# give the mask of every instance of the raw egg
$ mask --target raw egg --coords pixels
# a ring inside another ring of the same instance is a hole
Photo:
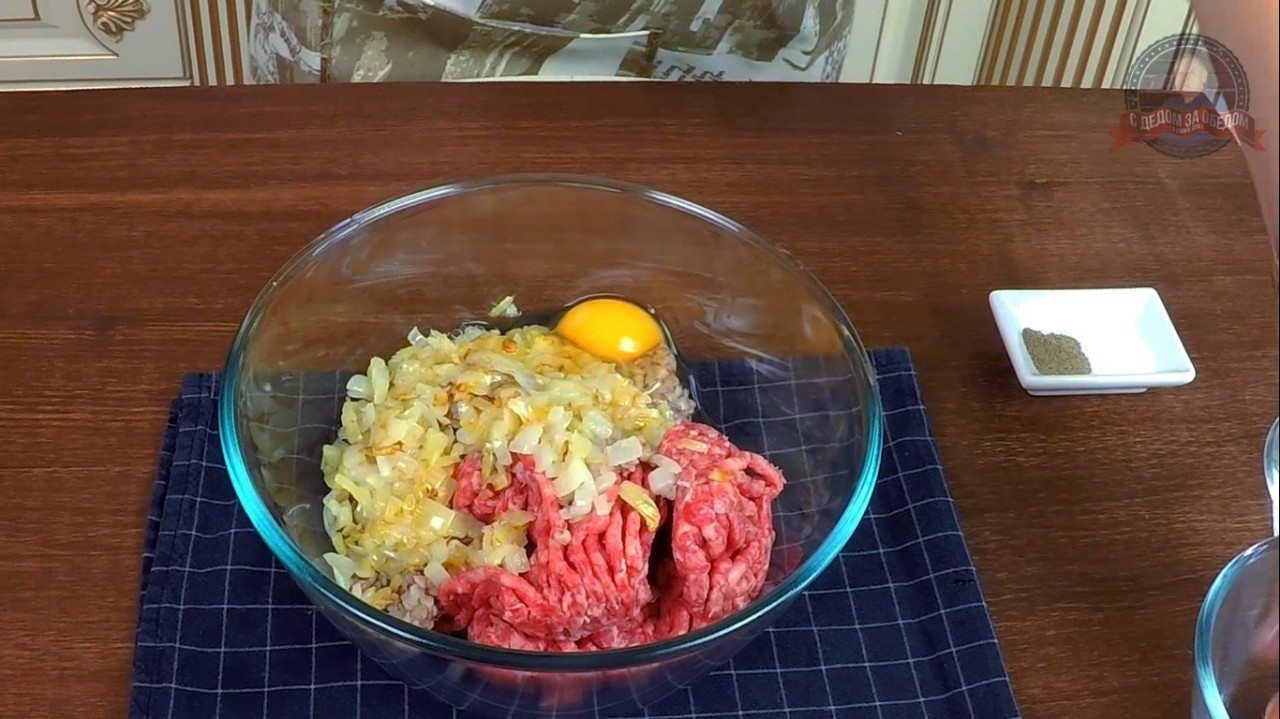
[[[610,298],[598,298],[583,301],[569,308],[556,325],[555,332],[585,351],[603,359],[619,361],[629,361],[641,356],[653,349],[662,341],[662,334],[656,319],[645,309],[625,300]]]

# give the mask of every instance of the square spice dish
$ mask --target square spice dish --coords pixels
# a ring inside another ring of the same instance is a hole
[[[1154,387],[1172,387],[1187,384],[1195,378],[1195,370],[1157,292],[1151,288],[1115,288],[1107,289],[1037,290],[997,290],[990,294],[989,301],[999,332],[1020,384],[1031,394],[1039,396],[1091,394],[1139,393]]]

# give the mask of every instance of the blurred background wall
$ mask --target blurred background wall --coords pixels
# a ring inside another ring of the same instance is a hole
[[[634,78],[668,80],[768,80],[1118,87],[1133,55],[1161,37],[1197,29],[1186,0],[537,0],[0,0],[0,90],[153,85],[227,85],[258,82],[348,82],[425,80]]]

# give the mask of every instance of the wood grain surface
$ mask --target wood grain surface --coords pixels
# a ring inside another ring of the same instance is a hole
[[[933,429],[1022,709],[1027,717],[1185,717],[1189,702],[1191,633],[1199,601],[1220,566],[1269,529],[1260,472],[1261,442],[1277,410],[1277,312],[1267,242],[1242,157],[1234,147],[1199,160],[1173,160],[1139,145],[1108,153],[1123,98],[1103,91],[931,87],[538,83],[231,88],[0,95],[0,547],[5,551],[0,600],[0,717],[121,717],[126,711],[143,519],[168,402],[185,371],[218,369],[238,321],[268,278],[295,250],[342,217],[388,196],[458,178],[520,171],[571,171],[652,184],[725,212],[788,248],[835,294],[871,346],[906,345],[914,354]],[[1016,383],[987,307],[987,293],[996,288],[1130,286],[1158,288],[1199,372],[1192,386],[1129,396],[1031,398]]]

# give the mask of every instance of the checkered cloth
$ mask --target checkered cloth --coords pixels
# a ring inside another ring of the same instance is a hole
[[[887,424],[882,465],[868,513],[839,558],[775,624],[726,665],[635,715],[655,719],[855,719],[859,718],[1002,719],[1019,716],[978,582],[930,436],[909,355],[903,349],[873,352]],[[213,375],[192,375],[184,379],[181,396],[174,401],[147,525],[130,717],[134,719],[283,719],[327,717],[470,719],[472,714],[450,708],[428,694],[407,688],[357,651],[313,608],[254,532],[233,494],[218,445],[216,415],[217,380]]]

